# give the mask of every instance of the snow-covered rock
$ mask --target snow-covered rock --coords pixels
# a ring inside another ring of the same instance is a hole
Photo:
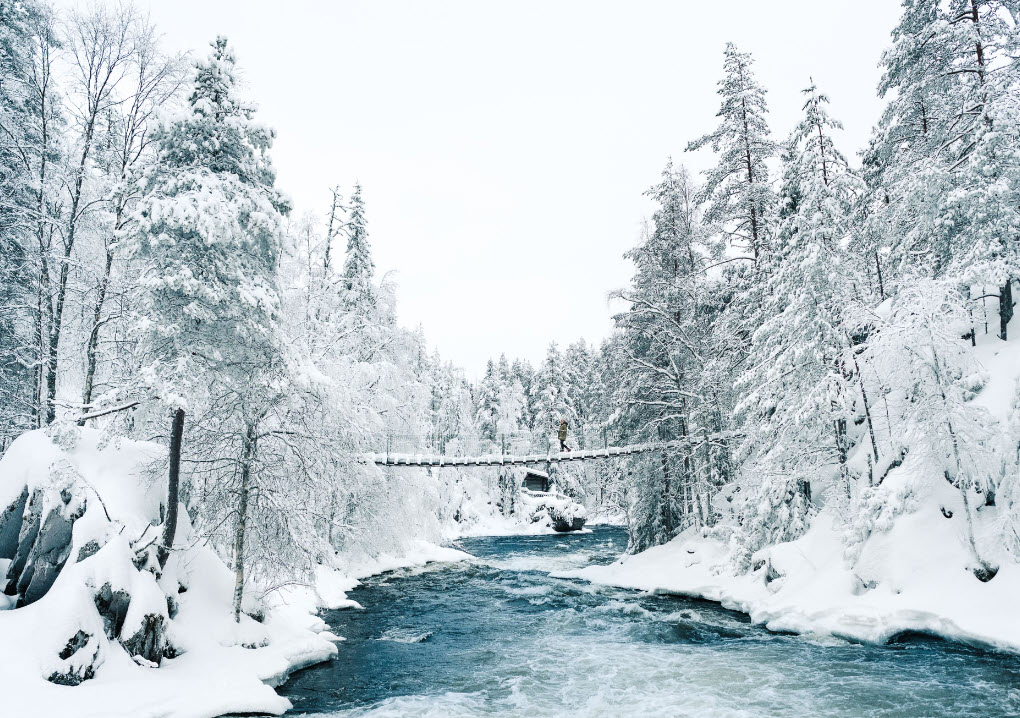
[[[577,531],[583,528],[587,518],[587,513],[584,506],[564,495],[552,492],[541,492],[522,489],[520,503],[521,511],[529,524],[550,528],[554,531],[559,532]]]
[[[100,432],[68,427],[51,432],[31,431],[13,442],[0,461],[0,570],[4,570],[7,597],[0,609],[0,690],[6,715],[143,715],[212,716],[234,711],[282,713],[290,704],[269,687],[295,669],[336,655],[336,639],[316,617],[271,609],[261,623],[245,615],[235,624],[230,609],[234,575],[213,552],[192,534],[187,513],[182,505],[175,547],[164,570],[160,571],[154,550],[165,497],[165,448],[153,443],[118,440],[108,442]]]

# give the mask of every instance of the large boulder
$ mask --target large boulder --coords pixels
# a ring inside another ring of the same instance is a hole
[[[75,521],[83,515],[86,507],[86,498],[81,492],[73,491],[73,483],[69,481],[57,489],[61,482],[44,487],[37,487],[29,494],[27,485],[16,500],[5,509],[0,519],[0,558],[12,559],[7,571],[3,593],[17,598],[17,606],[34,603],[49,590],[69,557],[72,549],[72,532]],[[64,473],[70,467],[59,467],[58,472]],[[16,542],[10,539],[17,531]]]
[[[521,504],[528,509],[529,519],[532,524],[543,524],[560,533],[575,531],[582,529],[587,519],[587,513],[583,505],[561,494],[550,492],[539,492],[522,489]]]

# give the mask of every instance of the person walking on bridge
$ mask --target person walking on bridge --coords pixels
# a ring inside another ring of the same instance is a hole
[[[568,423],[564,417],[561,421],[558,432],[558,437],[561,452],[568,452],[572,450],[565,444],[568,432]]]

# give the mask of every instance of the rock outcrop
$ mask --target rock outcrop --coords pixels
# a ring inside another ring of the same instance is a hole
[[[51,487],[35,488],[29,496],[28,487],[0,516],[0,558],[11,559],[3,591],[7,596],[16,596],[18,607],[34,603],[49,590],[71,553],[73,523],[83,515],[86,507],[86,498],[73,490],[73,484],[69,482],[58,490]]]

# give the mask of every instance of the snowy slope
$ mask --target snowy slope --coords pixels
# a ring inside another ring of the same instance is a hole
[[[963,500],[959,491],[940,476],[929,473],[908,455],[902,465],[890,471],[880,487],[865,495],[882,507],[866,525],[843,521],[844,510],[825,506],[814,516],[807,532],[796,540],[764,548],[752,556],[752,571],[740,572],[725,534],[691,529],[665,545],[655,547],[607,566],[595,566],[561,574],[592,582],[710,599],[749,614],[752,620],[775,630],[825,634],[881,643],[904,631],[920,631],[960,641],[1020,652],[1020,623],[1016,610],[1020,587],[1020,564],[991,538],[1001,527],[1006,496],[995,506],[981,506],[975,511],[974,532],[982,553],[999,568],[995,577],[985,583],[975,578],[973,556],[966,543]],[[981,366],[983,387],[973,402],[990,410],[1004,433],[1010,430],[1020,377],[1020,344],[1015,339],[1005,343],[987,335],[975,350]]]

